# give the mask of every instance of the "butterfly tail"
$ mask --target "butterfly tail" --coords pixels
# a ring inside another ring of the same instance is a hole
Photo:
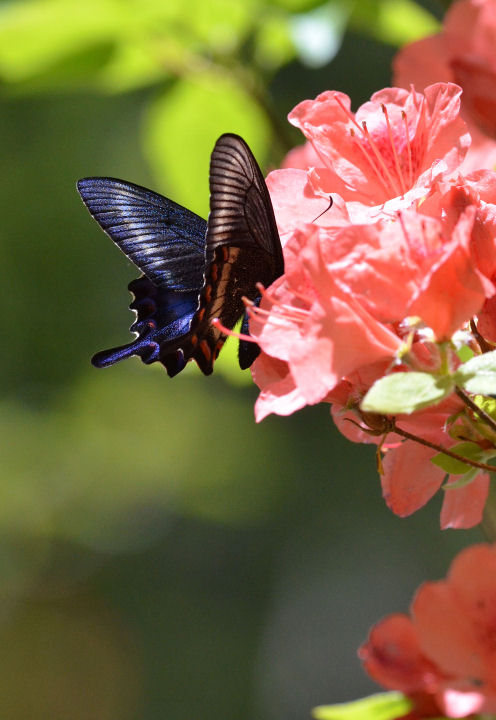
[[[105,368],[134,355],[139,356],[146,365],[158,360],[159,346],[156,342],[143,338],[137,338],[134,342],[114,348],[96,353],[91,360],[92,364],[98,368]]]

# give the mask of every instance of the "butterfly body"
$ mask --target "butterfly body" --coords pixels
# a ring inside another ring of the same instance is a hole
[[[128,285],[135,298],[130,306],[138,315],[131,328],[138,336],[132,343],[95,354],[91,362],[98,367],[105,367],[132,355],[138,355],[144,363],[161,362],[171,377],[181,371],[189,360],[194,359],[204,374],[209,374],[227,336],[210,322],[217,317],[223,326],[232,329],[245,312],[243,297],[256,301],[259,296],[256,284],[270,285],[284,270],[282,251],[269,195],[260,169],[247,145],[239,136],[228,134],[219,137],[212,154],[210,169],[211,208],[208,223],[185,208],[147,189],[112,178],[87,178],[78,182],[78,189],[91,214],[120,248],[144,274]],[[241,341],[239,359],[242,368],[249,367],[260,351],[255,344]],[[243,326],[247,330],[246,315]]]

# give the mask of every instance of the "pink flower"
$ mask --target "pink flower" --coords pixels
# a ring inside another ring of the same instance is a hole
[[[373,317],[384,323],[398,323],[408,316],[418,316],[431,329],[438,340],[448,339],[482,308],[486,298],[494,294],[494,287],[480,271],[471,248],[476,209],[475,205],[457,208],[449,223],[410,211],[398,213],[395,219],[366,225],[349,225],[330,234],[324,230],[314,231],[308,240],[307,255],[315,257],[319,248],[325,259],[327,271],[363,305]],[[443,211],[446,215],[450,209],[447,203]]]
[[[462,114],[468,125],[473,141],[464,166],[465,170],[496,167],[496,60],[494,49],[496,42],[496,7],[493,0],[458,0],[447,12],[442,33],[408,45],[399,52],[394,61],[394,81],[397,85],[408,88],[412,83],[418,91],[433,82],[455,82],[463,88],[462,105]]]
[[[478,270],[470,249],[476,207],[469,206],[458,210],[458,218],[447,223],[409,211],[392,220],[370,224],[328,228],[311,225],[295,231],[285,245],[286,272],[267,292],[259,310],[254,308],[250,329],[265,354],[284,363],[284,373],[279,363],[276,373],[266,371],[272,364],[263,356],[254,364],[254,379],[264,392],[256,408],[258,421],[271,411],[286,415],[294,406],[281,391],[282,386],[299,405],[320,403],[345,378],[354,372],[384,360],[392,362],[401,348],[408,330],[403,334],[396,329],[408,316],[417,315],[433,331],[433,340],[446,341],[481,309],[495,288]],[[278,385],[275,396],[270,388],[275,381]]]
[[[313,166],[317,166],[320,164],[320,160],[310,142],[307,142],[296,147],[289,151],[281,164],[281,168],[292,168],[306,170]]]
[[[346,205],[338,195],[332,197],[332,208],[329,197],[324,198],[320,195],[314,193],[307,180],[307,173],[300,169],[273,170],[268,176],[266,182],[270,193],[282,244],[284,245],[295,230],[311,224],[321,227],[336,227],[348,225],[350,221]]]
[[[496,547],[489,545],[475,545],[461,552],[453,562],[446,580],[426,583],[419,588],[412,604],[410,617],[398,614],[387,617],[372,628],[368,639],[358,652],[368,673],[383,686],[402,691],[412,699],[415,710],[411,717],[429,717],[438,714],[453,718],[465,717],[475,714],[496,714]]]
[[[444,486],[444,494],[440,522],[442,529],[467,529],[480,523],[489,490],[489,474],[480,471],[467,485],[450,489],[449,485],[455,482],[460,476],[446,474],[445,470],[430,462],[439,452],[390,431],[384,442],[385,428],[378,427],[378,435],[367,434],[364,430],[375,422],[385,422],[377,416],[370,418],[357,410],[361,397],[383,369],[377,365],[365,372],[354,373],[346,383],[342,383],[330,396],[333,417],[340,431],[353,442],[381,443],[385,456],[382,462],[381,484],[383,496],[389,508],[399,517],[407,517],[421,508]],[[397,428],[449,449],[456,443],[447,431],[450,418],[463,410],[463,404],[458,397],[452,396],[441,403],[410,415],[397,415],[396,422]]]
[[[442,486],[447,475],[445,471],[431,462],[437,451],[407,439],[394,448],[387,450],[383,463],[384,473],[381,477],[383,496],[389,508],[400,517],[407,517],[425,505]],[[489,474],[480,471],[475,478],[465,486],[449,489],[449,484],[455,482],[458,476],[449,476],[444,494],[441,516],[441,528],[466,529],[480,524],[489,489]],[[437,442],[447,448],[453,445],[453,441],[438,427],[436,435]],[[419,417],[420,413],[415,416],[418,420],[415,430],[420,437],[428,439],[423,417]],[[397,425],[405,430],[409,423],[400,421]]]
[[[353,114],[350,109],[350,99],[344,94],[336,91],[324,92],[315,99],[302,102],[289,114],[289,120],[303,131],[320,160],[320,166],[308,170],[308,181],[314,193],[323,196],[337,194],[347,202],[350,215],[355,222],[377,217],[379,211],[376,207],[386,205],[384,212],[409,206],[416,200],[425,196],[436,178],[459,167],[471,142],[465,126],[459,115],[460,103],[460,88],[452,84],[438,83],[427,88],[423,94],[398,88],[387,88],[376,93]]]
[[[361,402],[374,383],[395,372],[435,373],[443,380],[461,364],[455,351],[462,337],[476,353],[479,335],[468,332],[478,316],[480,328],[496,335],[496,310],[493,302],[496,286],[496,173],[481,170],[464,177],[459,170],[470,140],[459,114],[460,88],[443,82],[427,88],[424,94],[393,88],[380,91],[354,114],[348,97],[331,91],[299,104],[290,115],[291,122],[301,128],[308,141],[286,164],[300,165],[272,172],[267,180],[284,249],[285,274],[264,291],[260,307],[251,307],[250,334],[263,350],[251,369],[261,391],[255,409],[257,422],[272,412],[285,416],[306,405],[330,402],[333,417],[340,430],[353,441],[377,443],[385,456],[381,476],[383,495],[392,512],[405,517],[420,508],[443,486],[444,492],[441,527],[466,528],[480,522],[488,490],[488,473],[468,473],[461,482],[431,461],[443,448],[450,449],[465,435],[453,427],[452,415],[467,417],[466,407],[452,394],[441,403],[409,415],[385,416],[362,412]],[[486,453],[485,435],[471,436],[471,441]],[[434,443],[435,448],[422,445],[422,441]]]
[[[403,341],[382,322],[373,317],[349,290],[339,284],[333,273],[328,271],[323,255],[318,227],[309,237],[298,230],[285,247],[286,273],[274,283],[262,302],[260,309],[253,309],[250,331],[266,355],[285,362],[294,384],[306,404],[314,404],[323,400],[342,378],[362,366],[384,358],[393,359]],[[268,367],[263,355],[253,365],[255,382],[260,383],[261,378],[267,379],[260,366]],[[279,412],[279,402],[284,414],[288,398],[279,395],[279,401],[271,404],[273,411]],[[262,419],[268,406],[264,403],[264,412],[257,404],[257,419]],[[286,384],[288,391],[293,393],[293,386]],[[262,384],[263,390],[267,393],[267,386]]]

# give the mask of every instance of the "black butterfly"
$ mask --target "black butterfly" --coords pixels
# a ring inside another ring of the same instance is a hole
[[[142,187],[113,178],[84,178],[77,183],[78,190],[89,211],[103,229],[143,274],[127,286],[135,297],[129,307],[137,312],[137,318],[130,329],[138,335],[134,341],[126,345],[97,353],[91,360],[96,367],[105,367],[132,355],[139,355],[144,363],[161,362],[171,377],[179,373],[190,359],[194,359],[204,374],[209,375],[227,335],[210,323],[216,317],[225,328],[232,329],[244,312],[243,296],[259,302],[258,282],[267,287],[284,272],[283,255],[270,197],[259,166],[245,141],[235,134],[224,134],[216,142],[210,161],[210,214],[207,222],[187,209],[160,195]],[[249,367],[260,352],[257,344],[240,340],[239,363],[242,369]],[[245,313],[242,331],[248,333],[247,317]]]

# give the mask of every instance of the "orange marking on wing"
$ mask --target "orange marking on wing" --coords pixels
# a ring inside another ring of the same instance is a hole
[[[197,322],[200,323],[201,323],[204,317],[205,313],[205,307],[202,307],[197,313]]]
[[[196,334],[192,334],[190,340],[191,344],[195,347],[198,341],[198,337]]]
[[[212,355],[211,350],[209,346],[207,341],[205,339],[200,342],[200,348],[207,362],[210,362]]]
[[[226,246],[222,246],[222,249],[223,259],[225,263],[228,259],[229,255],[229,251],[227,247]]]
[[[212,293],[212,286],[210,285],[206,285],[204,292],[204,296],[207,303],[211,301]]]
[[[213,263],[210,270],[210,275],[214,283],[215,282],[216,282],[218,278],[218,267],[216,263]]]

